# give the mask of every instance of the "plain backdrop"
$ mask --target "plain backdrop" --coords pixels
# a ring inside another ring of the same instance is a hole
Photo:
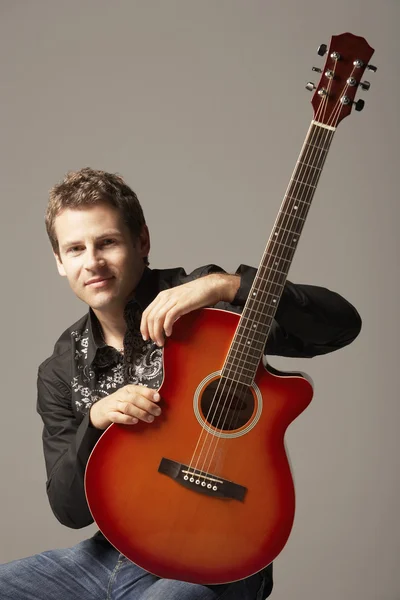
[[[4,562],[49,549],[74,544],[96,532],[96,526],[72,531],[57,522],[47,502],[41,440],[42,423],[36,413],[36,376],[38,364],[51,354],[55,341],[64,330],[87,311],[57,272],[43,224],[48,191],[68,171],[86,166],[121,173],[140,198],[152,236],[151,267],[183,266],[187,270],[212,262],[234,272],[240,263],[258,265],[312,117],[311,96],[304,88],[308,80],[319,82],[311,67],[325,64],[315,51],[320,43],[329,44],[331,36],[348,31],[365,38],[376,51],[371,61],[379,70],[363,77],[371,82],[371,90],[357,94],[367,101],[363,113],[354,112],[339,125],[289,276],[292,281],[320,285],[338,292],[355,305],[363,318],[362,332],[353,344],[335,353],[311,359],[270,358],[273,367],[307,372],[314,380],[315,396],[309,408],[289,427],[286,440],[295,476],[297,503],[295,525],[285,549],[276,560],[274,600],[377,600],[400,599],[398,388],[398,266],[399,212],[398,183],[400,8],[399,0],[339,0],[335,2],[283,0],[115,0],[0,0],[1,269],[1,461],[0,560]]]

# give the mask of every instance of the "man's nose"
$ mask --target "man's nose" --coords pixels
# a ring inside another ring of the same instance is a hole
[[[96,249],[87,249],[85,257],[85,265],[84,265],[87,270],[93,270],[105,265],[105,261],[100,251]]]

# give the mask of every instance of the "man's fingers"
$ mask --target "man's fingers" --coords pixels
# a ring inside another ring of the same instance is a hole
[[[179,309],[175,306],[174,308],[170,310],[166,316],[164,323],[164,327],[165,335],[169,337],[172,333],[173,325],[183,313],[180,313]]]
[[[155,401],[156,402],[160,400],[160,395],[157,391],[152,388],[149,388],[143,385],[129,384],[118,390],[124,392],[123,398],[129,401],[133,401],[136,396],[142,396],[146,398],[151,401]]]
[[[143,331],[147,331],[150,338],[159,346],[163,346],[165,339],[165,333],[166,329],[165,325],[166,319],[169,324],[171,321],[171,312],[173,320],[179,310],[175,302],[172,298],[165,305],[156,304],[152,310],[148,313],[147,317],[143,314]]]
[[[161,347],[164,342],[164,330],[167,336],[171,335],[173,322],[181,316],[195,309],[207,306],[212,306],[222,299],[220,285],[216,285],[215,278],[210,279],[213,275],[183,284],[179,285],[171,289],[161,291],[143,313],[140,329],[143,339],[146,340],[150,338]]]
[[[150,337],[152,339],[150,330],[152,321],[154,317],[154,315],[158,313],[165,301],[164,296],[162,291],[145,310],[142,315],[140,329],[143,339],[146,340]]]
[[[108,413],[108,417],[109,419],[112,423],[125,424],[137,424],[139,420],[135,417],[118,412],[113,411]]]
[[[159,416],[161,413],[161,409],[155,401],[151,401],[144,397],[136,394],[132,400],[133,401],[119,400],[117,405],[118,411],[126,415],[137,418],[140,420],[148,422],[152,422],[155,416]]]

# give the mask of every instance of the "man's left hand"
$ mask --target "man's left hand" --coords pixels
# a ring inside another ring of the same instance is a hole
[[[240,284],[240,277],[226,274],[211,274],[195,280],[161,292],[156,297],[143,313],[141,321],[140,331],[144,340],[151,338],[158,346],[162,347],[166,336],[171,335],[174,322],[180,317],[196,309],[213,306],[220,301],[231,302],[235,296]]]

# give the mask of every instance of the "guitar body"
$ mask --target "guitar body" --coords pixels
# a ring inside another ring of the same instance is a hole
[[[164,379],[160,389],[162,413],[152,424],[140,423],[130,426],[112,424],[102,435],[90,456],[86,471],[85,486],[89,507],[98,526],[112,545],[133,562],[157,576],[203,584],[220,584],[245,578],[269,565],[284,547],[292,527],[295,509],[295,493],[284,442],[285,429],[311,402],[313,385],[300,373],[282,373],[260,365],[253,385],[235,389],[233,380],[222,384],[219,375],[239,321],[239,314],[213,309],[201,309],[183,316],[175,323],[173,334],[167,341],[163,352]],[[219,384],[226,398],[238,403],[234,422],[230,410],[216,414],[212,404]]]

